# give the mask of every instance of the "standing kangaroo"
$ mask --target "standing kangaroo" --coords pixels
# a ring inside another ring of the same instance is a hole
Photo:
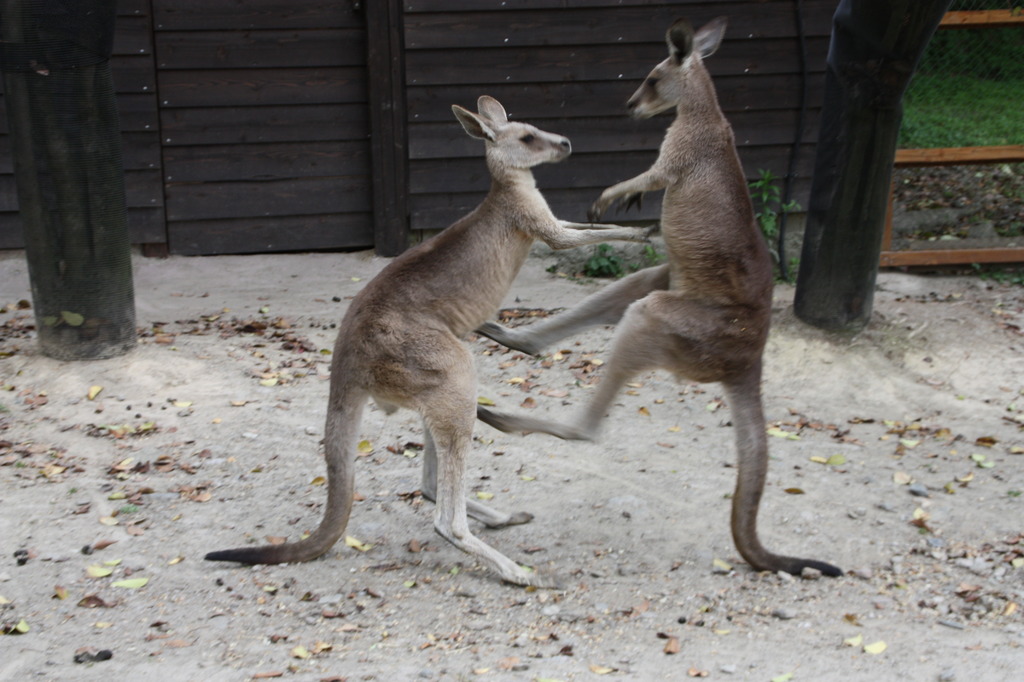
[[[507,514],[466,499],[465,465],[476,417],[476,381],[473,356],[460,339],[494,315],[537,237],[556,250],[611,239],[646,241],[647,229],[580,224],[557,220],[535,184],[531,168],[542,163],[561,161],[571,153],[570,140],[519,122],[510,122],[500,102],[485,95],[478,100],[478,114],[453,105],[454,114],[470,136],[484,140],[492,185],[482,204],[440,234],[395,258],[354,298],[342,322],[333,355],[325,435],[328,498],[325,513],[317,530],[305,539],[293,543],[211,552],[204,558],[261,565],[310,560],[328,551],[345,531],[353,503],[354,454],[363,407],[370,397],[389,414],[400,407],[419,411],[424,427],[422,495],[436,502],[433,527],[442,536],[495,571],[504,581],[524,585],[543,585],[550,581],[526,570],[470,533],[467,513],[492,528],[530,521],[530,513]]]
[[[511,348],[535,354],[550,343],[591,325],[620,323],[614,336],[606,374],[594,398],[574,424],[569,425],[478,409],[479,419],[503,431],[542,432],[568,439],[591,439],[622,385],[638,372],[661,367],[696,382],[722,382],[732,410],[738,453],[738,478],[732,501],[731,528],[737,550],[756,569],[800,574],[808,566],[831,576],[842,575],[842,570],[821,561],[783,556],[767,550],[758,539],[756,522],[768,465],[766,428],[761,397],[762,355],[769,329],[772,295],[772,265],[766,245],[755,224],[746,182],[735,148],[733,133],[718,105],[714,87],[702,60],[717,51],[725,31],[725,18],[717,18],[695,33],[686,21],[676,21],[667,32],[669,58],[657,65],[626,104],[635,118],[647,118],[675,107],[677,116],[668,129],[655,164],[644,173],[606,189],[591,208],[590,219],[596,220],[615,202],[638,205],[644,192],[665,189],[660,227],[668,250],[668,264],[640,271],[588,297],[574,309],[524,329],[511,330],[491,322],[481,326],[479,332]]]

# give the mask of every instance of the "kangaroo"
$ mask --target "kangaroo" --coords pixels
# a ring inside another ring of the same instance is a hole
[[[346,529],[353,501],[354,454],[363,407],[370,397],[388,414],[401,407],[419,411],[424,427],[422,495],[436,503],[433,526],[440,535],[496,572],[502,580],[521,585],[547,586],[552,581],[535,572],[529,572],[470,533],[467,514],[493,528],[531,521],[529,513],[508,514],[466,499],[465,464],[476,416],[476,381],[473,355],[460,339],[494,315],[537,237],[556,250],[608,240],[647,241],[648,229],[580,224],[556,219],[536,186],[531,167],[565,159],[571,152],[570,140],[521,122],[510,122],[502,105],[492,97],[481,96],[475,114],[455,104],[451,109],[468,134],[486,142],[486,161],[492,180],[488,195],[477,208],[438,235],[395,258],[353,300],[342,321],[333,354],[326,423],[327,505],[319,528],[307,538],[293,543],[218,551],[205,555],[207,560],[265,564],[305,561],[320,556],[333,546]]]
[[[676,118],[668,129],[653,167],[641,174],[604,190],[588,214],[595,221],[614,203],[639,204],[644,192],[665,189],[660,227],[668,250],[668,264],[635,273],[587,298],[570,311],[522,329],[511,330],[489,321],[477,331],[509,347],[535,354],[550,343],[591,325],[619,323],[611,344],[611,356],[595,396],[575,422],[564,424],[478,409],[479,419],[503,431],[542,432],[566,439],[592,440],[602,419],[623,384],[638,372],[661,367],[696,382],[722,382],[733,414],[738,454],[738,477],[732,503],[731,530],[738,551],[754,569],[800,574],[807,566],[834,577],[843,574],[839,568],[820,561],[783,556],[767,550],[759,541],[756,522],[768,465],[766,428],[761,397],[762,355],[769,329],[772,294],[772,265],[767,247],[755,224],[746,181],[736,152],[733,132],[718,105],[714,87],[702,61],[718,49],[726,27],[725,18],[716,18],[695,33],[685,20],[678,20],[667,30],[669,57],[655,67],[626,104],[634,118],[648,118],[675,107]]]

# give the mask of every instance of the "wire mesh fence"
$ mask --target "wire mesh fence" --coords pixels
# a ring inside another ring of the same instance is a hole
[[[1024,6],[1004,0],[954,0],[948,11],[962,14],[940,27],[927,48],[904,98],[904,114],[898,146],[903,149],[954,148],[949,155],[955,158],[989,158],[990,150],[957,151],[957,148],[1024,146],[1024,22]],[[950,165],[897,168],[894,174],[892,251],[960,252],[933,262],[955,263],[1024,261],[1024,163],[968,161]]]

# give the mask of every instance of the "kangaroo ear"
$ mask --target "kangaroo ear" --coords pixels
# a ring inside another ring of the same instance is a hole
[[[505,125],[508,121],[507,115],[503,106],[494,98],[490,96],[484,95],[478,98],[478,113],[482,116],[488,119],[497,125]]]
[[[493,142],[497,139],[495,133],[486,120],[474,113],[464,108],[457,105],[452,105],[452,110],[456,117],[470,136],[478,139],[482,139]]]
[[[680,64],[689,56],[693,49],[694,35],[693,30],[689,22],[684,19],[677,19],[667,31],[666,36],[670,56],[674,63]]]
[[[727,24],[727,18],[723,16],[713,19],[706,24],[695,34],[694,38],[697,52],[704,58],[709,56],[716,52],[722,42]]]

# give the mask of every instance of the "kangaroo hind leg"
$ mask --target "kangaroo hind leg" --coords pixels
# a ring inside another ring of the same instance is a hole
[[[518,525],[528,523],[535,517],[531,514],[523,511],[511,513],[492,508],[470,498],[466,500],[468,515],[492,529],[498,529],[513,525]],[[424,423],[424,445],[421,490],[423,497],[436,503],[437,477],[437,449],[426,423]]]

